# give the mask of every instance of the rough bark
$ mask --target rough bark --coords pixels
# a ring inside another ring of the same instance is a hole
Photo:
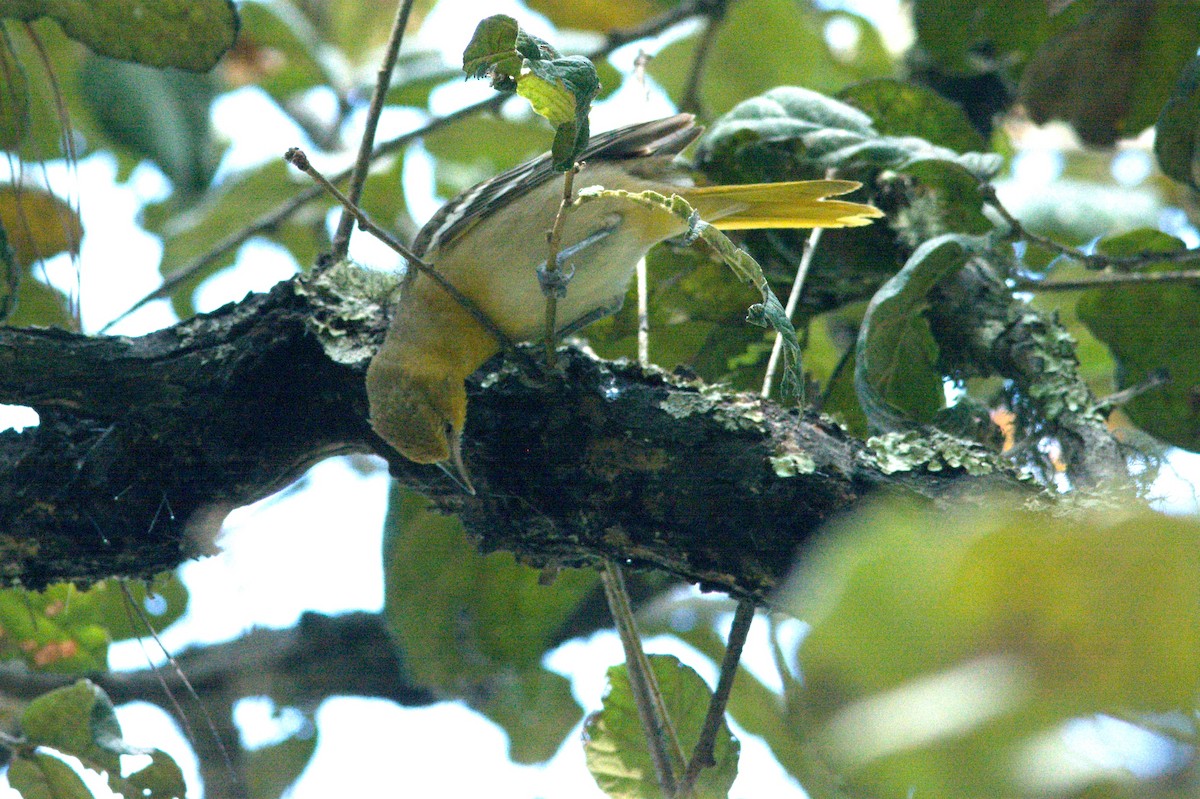
[[[152,575],[207,551],[228,511],[282,488],[313,463],[337,453],[387,451],[368,426],[362,374],[387,325],[379,302],[359,302],[353,314],[330,287],[294,280],[216,311],[140,338],[83,336],[52,330],[0,329],[0,402],[32,406],[41,416],[39,427],[0,434],[0,580],[36,588],[54,581]],[[562,375],[534,382],[498,359],[470,380],[471,407],[465,441],[479,496],[465,497],[433,467],[417,467],[392,454],[392,472],[399,480],[434,497],[445,510],[458,512],[485,549],[510,549],[534,562],[581,564],[608,556],[668,570],[690,581],[761,599],[771,590],[801,544],[826,520],[849,509],[878,486],[894,486],[932,498],[988,486],[1017,484],[1002,471],[980,478],[940,465],[888,473],[871,451],[827,420],[628,365],[603,362],[571,348]]]

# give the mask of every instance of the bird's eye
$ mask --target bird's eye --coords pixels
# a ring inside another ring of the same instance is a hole
[[[443,425],[444,435],[448,438],[453,434],[454,430],[453,423],[447,420]]]

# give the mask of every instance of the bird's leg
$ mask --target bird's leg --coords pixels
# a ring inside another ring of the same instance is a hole
[[[544,261],[536,267],[537,276],[543,293],[546,297],[565,298],[568,286],[574,274],[574,268],[566,262],[616,232],[621,223],[619,219],[612,223],[595,231],[575,244],[563,248],[558,252],[554,269],[549,269],[549,261]]]

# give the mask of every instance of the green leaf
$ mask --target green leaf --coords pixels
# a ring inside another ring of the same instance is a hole
[[[822,92],[832,92],[864,79],[892,75],[896,68],[877,30],[863,17],[843,11],[817,11],[808,4],[779,0],[747,0],[730,5],[715,32],[700,84],[700,100],[707,115],[723,114],[741,101],[780,85],[803,85]],[[647,70],[678,104],[688,83],[698,44],[707,33],[698,33],[667,45],[648,65]],[[847,51],[832,50],[826,32],[833,23],[852,27],[856,34],[854,45]]]
[[[30,669],[69,673],[99,671],[105,668],[109,641],[148,634],[140,623],[132,624],[129,618],[138,618],[135,611],[127,607],[127,600],[117,579],[100,582],[85,592],[69,584],[56,584],[40,592],[12,589],[0,590],[0,658],[23,660]],[[164,575],[157,580],[158,598],[164,603],[163,612],[149,617],[158,627],[164,628],[183,614],[187,604],[187,591],[172,575]],[[133,583],[128,586],[135,602],[143,602],[150,591],[145,584]]]
[[[156,749],[149,752],[152,759],[150,764],[125,778],[110,774],[110,783],[116,789],[120,790],[128,797],[137,797],[141,799],[186,799],[186,786],[181,769],[171,757],[161,750]]]
[[[77,209],[53,193],[35,186],[20,186],[0,183],[0,224],[8,233],[8,243],[18,263],[25,267],[25,271],[36,262],[46,260],[60,253],[78,254],[84,230]]]
[[[563,680],[543,670],[540,662],[563,623],[596,585],[596,575],[585,571],[563,571],[551,586],[541,585],[539,570],[517,563],[510,553],[479,554],[456,517],[437,514],[427,500],[414,493],[396,489],[393,495],[385,530],[385,616],[413,679],[447,697],[459,698],[504,726],[510,737],[510,755],[533,763],[551,757],[582,714]]]
[[[531,9],[546,16],[559,28],[607,32],[614,29],[632,27],[671,7],[671,0],[591,0],[587,3],[580,3],[575,0],[530,0],[526,5]]]
[[[183,212],[174,200],[144,210],[144,224],[150,231],[163,236],[163,251],[159,268],[164,277],[170,277],[212,251],[217,244],[252,220],[275,210],[297,192],[297,175],[280,159],[226,179],[213,190],[206,191],[202,201]],[[321,229],[328,203],[318,199],[263,236],[283,244],[304,265],[311,264],[325,240]],[[212,260],[175,290],[172,296],[173,307],[181,319],[195,315],[191,296],[202,281],[234,262],[238,254],[235,250]]]
[[[758,326],[772,329],[782,337],[784,362],[781,385],[785,397],[796,397],[803,401],[803,387],[799,345],[794,328],[784,308],[775,295],[757,262],[749,254],[735,245],[717,228],[699,219],[691,205],[677,195],[666,197],[653,191],[633,192],[590,187],[579,192],[577,202],[583,203],[599,199],[614,198],[672,215],[688,225],[688,237],[694,241],[702,242],[733,271],[742,282],[754,286],[761,293],[762,301],[750,306],[746,320]]]
[[[314,25],[290,2],[266,2],[262,0],[248,0],[242,3],[239,10],[243,22],[238,52],[247,51],[251,74],[246,76],[282,106],[297,94],[319,85],[336,86],[338,82],[328,69],[328,61],[319,55],[324,44]]]
[[[926,87],[914,83],[888,78],[876,78],[852,85],[837,94],[838,99],[866,113],[873,121],[873,126],[884,136],[914,136],[958,152],[981,151],[986,150],[986,143],[970,122],[962,108]]]
[[[301,734],[297,734],[277,743],[254,750],[243,750],[240,756],[244,765],[250,799],[276,799],[286,794],[307,766],[318,743],[318,728],[309,721]]]
[[[999,155],[973,153],[961,154],[913,136],[891,136],[878,133],[871,118],[854,107],[807,89],[785,85],[743,102],[716,122],[697,146],[697,166],[711,179],[735,182],[758,182],[820,177],[833,168],[839,176],[869,182],[882,170],[900,170],[926,160],[943,160],[957,165],[981,181],[992,178],[1004,162]]]
[[[867,308],[857,341],[855,372],[855,388],[872,430],[902,430],[913,421],[928,424],[944,405],[942,374],[936,369],[937,351],[924,313],[930,290],[943,278],[965,264],[974,243],[966,237],[948,234],[926,242],[915,251],[901,271],[881,287]]]
[[[4,90],[0,92],[0,150],[15,151],[30,133],[30,97],[28,76],[22,63],[13,49],[7,36],[0,36],[0,74],[5,76]]]
[[[45,753],[35,752],[30,756],[18,756],[7,769],[8,784],[25,799],[93,799],[93,795],[73,769],[61,760]]]
[[[588,769],[602,790],[613,799],[661,799],[661,790],[649,753],[625,665],[617,665],[608,670],[609,687],[601,711],[588,717],[585,727],[585,752]],[[702,678],[692,669],[671,655],[651,655],[648,659],[662,693],[667,714],[675,729],[684,755],[690,755],[697,743],[712,693]],[[716,765],[701,772],[694,794],[699,799],[716,799],[726,796],[737,774],[740,745],[723,722],[717,735],[714,750]]]
[[[1098,146],[1110,146],[1119,138],[1133,137],[1154,123],[1174,87],[1176,78],[1195,54],[1200,42],[1200,6],[1192,2],[1135,3],[1099,2],[1078,24],[1046,41],[1027,66],[1021,78],[1020,97],[1035,123],[1061,118],[1070,122],[1085,143]]]
[[[1154,151],[1160,168],[1171,178],[1193,188],[1200,188],[1200,158],[1195,150],[1200,137],[1200,58],[1195,58],[1184,69],[1172,94],[1163,107],[1155,127]]]
[[[1126,414],[1139,427],[1168,444],[1200,452],[1200,348],[1194,334],[1200,324],[1200,288],[1189,282],[1101,287],[1088,290],[1079,297],[1077,313],[1090,332],[1107,346],[1117,364],[1116,381],[1119,390],[1143,383],[1160,370],[1166,370],[1170,381],[1137,396],[1122,406]],[[1149,251],[1172,252],[1185,248],[1182,241],[1154,229],[1145,229],[1099,242],[1099,251],[1117,256]],[[1173,271],[1179,266],[1163,262],[1146,267],[1148,272]]]
[[[79,680],[73,685],[55,690],[34,699],[22,715],[21,730],[32,746],[48,746],[65,754],[77,757],[89,768],[114,774],[120,774],[119,755],[141,753],[124,744],[112,704],[103,690],[88,680]]]
[[[29,21],[45,15],[55,19],[67,35],[87,45],[97,53],[116,59],[139,62],[155,68],[174,67],[195,72],[208,71],[233,45],[239,31],[239,21],[234,3],[229,0],[161,0],[152,4],[133,0],[81,0],[67,4],[54,0],[8,0],[0,8],[0,18],[12,18]]]
[[[1073,749],[1062,735],[1068,722],[1108,713],[1134,725],[1153,722],[1152,714],[1192,715],[1200,688],[1200,526],[1195,519],[1155,515],[1134,498],[1082,513],[1027,511],[1017,497],[991,496],[969,510],[880,504],[838,525],[814,546],[779,598],[781,607],[812,625],[798,651],[805,686],[787,695],[797,734],[818,750],[850,796],[1156,796],[1152,780],[1137,782],[1128,771],[1101,767],[1094,754]],[[1131,788],[1128,794],[1109,792],[1120,785]],[[1071,783],[1056,781],[1070,770]]]
[[[1045,0],[964,0],[953,2],[945,0],[914,0],[913,18],[918,44],[925,54],[950,74],[967,75],[978,73],[983,54],[990,53],[996,62],[1017,71],[1024,66],[1039,46],[1055,33],[1066,29],[1079,20],[1091,3],[1062,3],[1058,14],[1053,14]]]
[[[172,182],[174,188],[184,198],[197,196],[208,187],[219,160],[219,151],[211,136],[210,109],[217,92],[217,80],[211,76],[153,69],[142,65],[93,56],[84,62],[79,79],[87,107],[104,133],[113,143],[138,157],[151,159]]]
[[[514,79],[519,75],[524,57],[517,49],[517,39],[520,32],[519,24],[514,18],[504,15],[494,15],[479,22],[474,33],[463,54],[463,70],[471,78],[482,78],[495,74]]]

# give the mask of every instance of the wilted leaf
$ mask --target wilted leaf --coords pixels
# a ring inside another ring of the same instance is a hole
[[[83,234],[83,229],[77,210],[53,193],[37,187],[0,184],[0,225],[7,231],[8,241],[18,264],[27,268],[37,261],[43,261],[63,252],[78,254]]]
[[[190,0],[186,2],[166,2],[146,3],[139,0],[81,0],[69,4],[53,0],[9,0],[0,9],[0,16],[30,21],[44,15],[54,18],[70,37],[86,44],[96,52],[112,58],[138,62],[155,68],[172,67],[198,72],[210,70],[222,55],[233,46],[238,33],[239,21],[234,3],[229,0]]]
[[[1166,369],[1169,382],[1138,395],[1122,407],[1137,426],[1168,444],[1195,451],[1200,450],[1200,349],[1194,332],[1200,327],[1200,287],[1193,283],[1173,283],[1098,287],[1081,294],[1077,307],[1079,317],[1091,332],[1107,346],[1117,364],[1116,381],[1119,389],[1141,384],[1157,371]],[[1100,242],[1099,249],[1107,254],[1124,255],[1147,251],[1171,252],[1185,248],[1182,241],[1154,229],[1145,229]],[[1147,267],[1151,272],[1177,270],[1176,265],[1163,263]]]
[[[930,290],[943,278],[966,263],[972,242],[964,236],[946,235],[926,242],[917,249],[903,268],[878,291],[868,307],[859,334],[856,352],[855,387],[872,429],[885,431],[902,429],[913,421],[927,424],[944,405],[942,377],[936,368],[936,346],[924,314]]]
[[[597,582],[594,573],[572,570],[560,573],[552,586],[540,585],[538,570],[518,564],[509,553],[479,554],[456,517],[436,514],[428,501],[414,493],[396,490],[385,529],[385,616],[413,679],[448,697],[459,698],[504,726],[511,739],[510,755],[532,763],[550,758],[582,714],[563,678],[545,672],[540,663],[558,629]]]
[[[609,687],[604,699],[603,710],[588,717],[585,728],[585,751],[588,769],[602,790],[613,799],[660,799],[661,791],[630,686],[627,668],[622,664],[608,669]],[[712,693],[702,678],[692,669],[671,655],[651,655],[648,659],[662,693],[668,716],[674,726],[684,757],[690,756],[697,743]],[[694,795],[699,799],[718,799],[726,796],[737,774],[740,745],[730,732],[726,723],[722,723],[715,742],[714,755],[716,765],[702,771]]]
[[[1019,498],[994,496],[974,509],[949,514],[945,509],[878,506],[838,525],[807,556],[778,601],[812,628],[798,650],[805,685],[788,696],[799,735],[818,749],[851,794],[875,796],[1139,796],[1129,771],[1105,767],[1095,752],[1074,750],[1063,734],[1067,724],[1106,712],[1135,725],[1157,713],[1191,717],[1200,688],[1200,532],[1195,520],[1161,516],[1141,507],[1138,500],[1078,515],[1023,510]],[[1130,784],[1128,794],[1105,790]],[[1069,769],[1072,780],[1058,782]]]

